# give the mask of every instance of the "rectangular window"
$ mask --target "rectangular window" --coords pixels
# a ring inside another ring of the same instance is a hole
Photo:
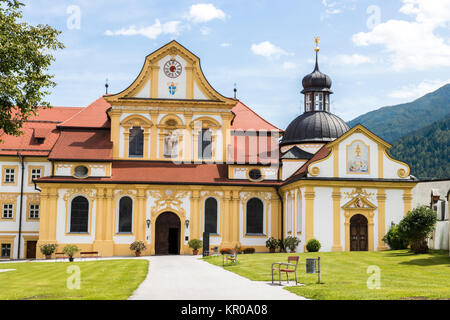
[[[15,181],[15,169],[11,168],[6,168],[4,172],[4,182],[7,183],[14,183]]]
[[[39,168],[32,168],[31,171],[31,182],[35,179],[40,178],[41,176],[41,169]]]
[[[130,129],[129,142],[129,157],[143,157],[144,141],[144,130],[139,127],[134,127]]]
[[[39,219],[39,204],[30,204],[29,209],[29,218],[32,219]]]
[[[12,204],[3,204],[2,217],[4,219],[12,219],[13,217],[13,209],[14,205]]]
[[[313,94],[310,93],[306,94],[306,112],[311,111],[311,109],[312,102],[311,95]]]
[[[1,244],[1,258],[10,258],[11,256],[11,244]]]
[[[198,142],[198,158],[201,159],[211,159],[212,157],[212,134],[211,130],[207,129],[202,129],[202,131],[199,131]]]

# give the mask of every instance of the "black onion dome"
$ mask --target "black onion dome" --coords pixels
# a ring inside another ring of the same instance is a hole
[[[309,142],[329,142],[334,140],[342,135],[350,129],[348,125],[342,119],[335,115],[324,111],[316,111],[314,112],[306,112],[299,116],[290,123],[284,133],[282,140],[279,144],[285,145]]]
[[[313,91],[326,91],[332,93],[330,89],[332,85],[332,82],[330,77],[319,70],[317,53],[316,55],[316,61],[315,68],[313,72],[305,76],[302,81],[302,85],[304,89],[302,93]]]

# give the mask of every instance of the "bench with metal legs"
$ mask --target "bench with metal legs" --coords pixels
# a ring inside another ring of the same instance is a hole
[[[288,263],[286,263],[276,262],[272,264],[272,271],[271,269],[272,277],[272,285],[274,282],[274,271],[278,271],[279,279],[279,283],[281,286],[281,272],[286,273],[287,281],[288,284],[289,282],[289,273],[294,273],[295,277],[296,284],[297,286],[297,268],[299,260],[299,256],[289,256],[288,259]],[[294,263],[290,262],[295,262],[295,265]]]

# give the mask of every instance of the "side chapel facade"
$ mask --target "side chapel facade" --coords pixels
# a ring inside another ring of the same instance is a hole
[[[418,181],[410,175],[409,166],[392,158],[388,151],[391,146],[361,125],[349,128],[343,120],[330,112],[331,79],[319,70],[317,59],[314,71],[303,79],[304,113],[292,121],[284,131],[267,122],[239,100],[225,97],[217,92],[204,77],[199,58],[177,42],[172,41],[146,57],[143,68],[134,82],[120,93],[101,97],[86,108],[57,107],[40,110],[38,115],[23,125],[25,134],[19,137],[5,136],[0,146],[0,205],[1,209],[0,226],[1,258],[25,258],[42,257],[38,247],[45,243],[57,243],[60,251],[65,244],[75,244],[83,251],[97,251],[103,256],[132,255],[129,246],[135,240],[144,241],[148,249],[142,254],[191,254],[188,244],[189,239],[202,239],[203,231],[210,232],[210,246],[219,248],[252,247],[258,252],[268,251],[264,244],[268,238],[300,237],[301,241],[297,251],[303,252],[308,239],[315,238],[321,242],[323,251],[382,250],[387,248],[382,239],[390,225],[398,222],[411,209],[412,190]]]

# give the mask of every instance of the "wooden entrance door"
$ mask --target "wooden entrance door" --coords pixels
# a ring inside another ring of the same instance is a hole
[[[368,251],[368,222],[366,217],[360,214],[358,214],[353,216],[350,220],[350,251]]]
[[[36,257],[36,249],[37,241],[27,241],[26,246],[27,247],[26,254],[26,258],[29,259],[35,259]]]
[[[177,215],[171,212],[165,212],[157,217],[155,228],[155,254],[162,255],[175,254],[179,254],[180,250],[180,220]]]

